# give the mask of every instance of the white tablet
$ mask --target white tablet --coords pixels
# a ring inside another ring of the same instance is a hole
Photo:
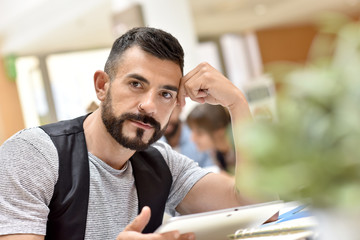
[[[243,206],[220,210],[174,217],[171,218],[157,229],[155,232],[160,233],[177,230],[181,233],[193,232],[196,236],[196,240],[228,240],[227,236],[234,233],[240,229],[250,228],[259,226],[279,211],[284,205],[283,201],[274,201],[265,203]]]

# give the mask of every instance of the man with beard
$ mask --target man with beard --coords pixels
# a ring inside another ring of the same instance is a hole
[[[170,146],[157,140],[162,136],[173,110],[177,104],[184,106],[186,96],[200,103],[220,104],[228,108],[234,123],[250,118],[249,108],[242,92],[220,73],[206,63],[200,64],[184,76],[183,71],[183,51],[177,40],[171,35],[161,30],[144,27],[130,30],[115,41],[103,71],[97,70],[94,75],[94,85],[97,97],[100,101],[100,107],[91,114],[74,119],[23,130],[8,139],[0,148],[0,239],[14,240],[63,239],[109,240],[154,239],[194,239],[194,234],[181,234],[177,231],[160,234],[152,233],[161,223],[164,210],[173,215],[177,212],[181,214],[186,214],[226,208],[249,203],[236,189],[234,179],[202,169],[190,159],[172,150]]]
[[[203,151],[199,151],[194,143],[191,138],[191,131],[189,127],[180,119],[180,115],[182,111],[182,107],[178,104],[174,109],[171,115],[169,120],[168,125],[161,140],[166,141],[173,149],[186,156],[198,163],[200,167],[209,169],[214,172],[218,172],[219,168],[215,165],[208,152]]]

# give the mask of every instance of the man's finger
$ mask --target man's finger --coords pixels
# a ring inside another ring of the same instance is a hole
[[[179,231],[172,231],[168,232],[162,233],[161,234],[164,238],[165,239],[179,239],[180,235]]]
[[[177,240],[195,240],[195,235],[194,233],[190,233],[180,234],[179,231],[175,231],[177,230],[169,232],[164,233],[160,234],[166,239]]]
[[[179,239],[182,240],[195,240],[195,234],[193,233],[184,233],[186,234],[181,234]]]
[[[202,64],[197,65],[194,69],[193,69],[186,74],[186,75],[182,77],[182,82],[185,82],[191,78],[200,71]]]
[[[129,224],[125,227],[124,231],[131,231],[142,232],[145,227],[148,223],[150,219],[151,213],[150,207],[144,206],[140,214]]]
[[[190,79],[196,74],[197,74],[200,68],[200,65],[198,65],[184,76],[181,79],[179,89],[178,96],[177,100],[179,105],[182,107],[184,107],[186,102],[185,99],[188,95],[186,91],[185,86],[186,82]]]
[[[181,106],[182,107],[184,107],[186,102],[185,99],[186,95],[187,95],[184,87],[181,83],[180,86],[178,93],[177,100],[177,104]]]

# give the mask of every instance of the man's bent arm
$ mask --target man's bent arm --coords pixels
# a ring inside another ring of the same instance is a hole
[[[203,63],[186,75],[182,81],[183,87],[180,94],[188,96],[193,100],[202,103],[206,102],[212,104],[220,104],[228,109],[231,116],[231,120],[233,125],[232,129],[235,142],[236,156],[236,175],[246,162],[241,159],[238,151],[239,147],[234,132],[238,124],[250,120],[251,116],[248,104],[242,92],[237,88],[226,78],[210,66]],[[210,173],[197,182],[189,192],[182,202],[177,206],[177,211],[182,214],[187,214],[215,210],[254,203],[256,201],[248,199],[244,196],[236,189],[235,178],[221,174]]]

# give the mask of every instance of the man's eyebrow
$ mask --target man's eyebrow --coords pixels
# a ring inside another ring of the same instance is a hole
[[[134,78],[140,81],[148,84],[150,83],[147,79],[140,75],[135,73],[131,73],[133,74],[128,74],[127,77],[132,78]]]
[[[147,84],[150,84],[149,80],[148,80],[142,76],[138,74],[134,73],[130,74],[128,74],[127,77],[136,79]],[[178,92],[179,91],[178,87],[171,85],[163,85],[162,88],[165,89],[172,91]]]
[[[178,92],[179,88],[178,90],[178,87],[170,85],[165,85],[161,87],[163,87],[163,88],[168,90]]]

